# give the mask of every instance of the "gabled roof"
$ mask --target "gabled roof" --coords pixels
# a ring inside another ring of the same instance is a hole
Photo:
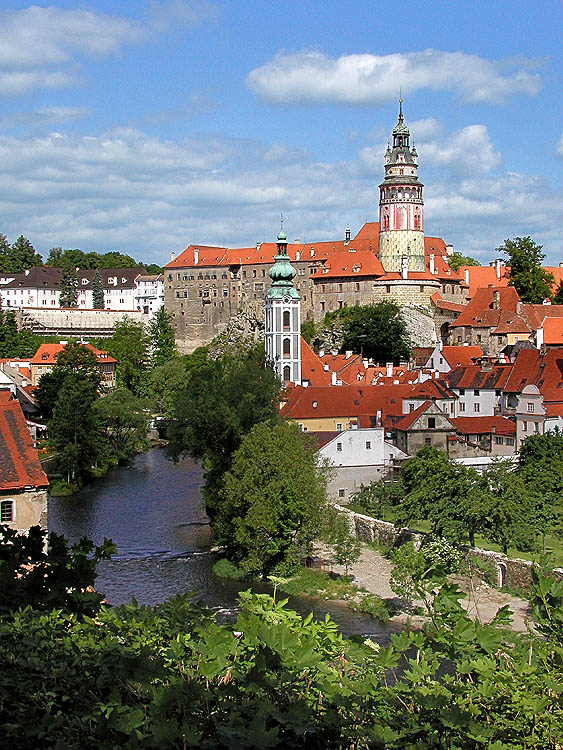
[[[364,415],[375,415],[380,410],[383,416],[390,413],[400,414],[402,410],[402,392],[405,387],[397,386],[386,388],[359,387],[344,385],[342,386],[312,386],[308,387],[298,386],[292,389],[288,396],[287,401],[280,411],[282,416],[293,419],[354,418]],[[406,390],[410,390],[410,386],[406,386]]]
[[[563,348],[555,348],[547,351],[544,356],[537,349],[524,349],[519,351],[511,371],[511,373],[504,390],[511,393],[520,393],[526,385],[536,385],[539,389],[544,398],[544,402],[563,402]]]
[[[501,310],[497,326],[490,332],[494,335],[500,335],[512,333],[520,333],[529,334],[531,333],[531,329],[524,317],[516,313],[509,311]]]
[[[521,313],[526,319],[531,329],[534,331],[541,326],[545,318],[563,318],[563,305],[526,304],[521,306]]]
[[[349,252],[336,252],[328,256],[323,268],[315,269],[313,276],[314,280],[321,282],[325,279],[330,278],[355,277],[359,278],[368,276],[373,277],[383,276],[385,272],[379,258],[372,252]]]
[[[545,345],[558,346],[563,346],[563,317],[546,317],[543,322],[543,342]]]
[[[447,386],[445,382],[434,379],[429,379],[423,382],[415,384],[412,391],[407,397],[409,399],[418,399],[422,398],[430,400],[447,400],[458,399],[458,396],[451,390]]]
[[[41,344],[31,360],[31,364],[38,365],[52,365],[56,364],[57,358],[60,353],[65,347],[61,344]],[[83,345],[95,354],[98,363],[115,363],[118,362],[105,351],[101,351],[89,344]]]
[[[497,327],[501,319],[501,314],[511,312],[516,316],[518,303],[521,299],[514,287],[501,287],[478,289],[458,318],[452,323],[452,327],[464,326],[475,327]],[[498,292],[498,309],[493,307],[494,294]]]
[[[463,417],[451,418],[451,421],[461,434],[489,434],[494,432],[499,435],[515,436],[516,432],[516,424],[511,420],[501,416],[481,416],[479,417]]]
[[[59,289],[62,268],[58,267],[40,266],[42,267],[32,267],[27,273],[17,274],[10,283],[2,285],[2,289],[28,288],[35,289],[50,289],[55,290]],[[135,280],[142,274],[146,274],[146,269],[141,266],[129,268],[105,268],[99,269],[103,287],[126,289],[135,287]],[[86,270],[78,270],[76,274],[78,281],[78,291],[91,289],[92,283],[96,270],[90,269]],[[116,278],[116,283],[109,284],[109,278]]]
[[[468,388],[479,389],[503,389],[511,376],[512,368],[511,364],[504,364],[502,365],[494,365],[490,368],[483,369],[480,365],[474,365],[455,368],[443,376],[449,387],[453,389],[464,389]]]
[[[469,275],[469,295],[473,297],[478,288],[493,287],[504,287],[508,286],[509,282],[510,267],[501,265],[500,274],[500,279],[497,277],[494,264],[486,266],[460,266],[459,273],[464,279],[466,270]],[[558,266],[554,267],[546,267],[542,268],[547,272],[553,274],[555,280],[551,290],[555,292],[559,285],[563,280],[563,268]]]
[[[309,381],[311,386],[331,385],[331,376],[330,372],[324,370],[322,361],[305,340],[301,336],[301,381]]]
[[[483,356],[483,352],[480,346],[444,346],[441,351],[441,355],[445,359],[452,369],[459,366],[467,366],[475,364],[474,360],[479,359]]]
[[[435,347],[431,346],[429,347],[412,347],[411,352],[411,358],[414,362],[414,367],[424,367],[433,352]]]
[[[12,399],[10,391],[0,391],[0,490],[21,490],[27,487],[48,487],[48,480],[40,465],[37,452],[33,445],[29,431],[20,405],[17,399]]]
[[[460,313],[464,311],[467,305],[464,303],[457,303],[442,299],[439,292],[437,291],[432,294],[430,298],[434,305],[439,309],[441,309]]]
[[[398,420],[394,422],[394,429],[401,431],[406,431],[411,428],[420,415],[427,411],[433,404],[430,400],[424,402],[418,407],[411,412],[405,415]]]

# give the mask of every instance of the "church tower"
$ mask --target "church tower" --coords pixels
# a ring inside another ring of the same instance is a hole
[[[386,272],[401,272],[412,271],[425,272],[422,185],[417,178],[418,157],[415,147],[409,146],[410,132],[405,123],[400,99],[400,108],[398,122],[392,132],[393,143],[392,148],[388,145],[385,156],[385,180],[380,186],[380,215],[379,258]]]
[[[283,221],[277,240],[277,255],[273,258],[275,262],[269,272],[272,284],[266,295],[265,310],[265,347],[267,359],[272,362],[278,375],[283,382],[301,383],[300,309],[300,297],[293,283],[297,271],[291,266],[287,251],[287,237],[283,230]]]

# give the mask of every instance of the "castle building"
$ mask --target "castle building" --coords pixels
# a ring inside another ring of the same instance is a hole
[[[266,356],[274,365],[276,371],[283,382],[292,382],[298,385],[301,383],[300,297],[293,283],[296,271],[290,263],[287,253],[287,237],[283,230],[283,224],[277,239],[277,253],[274,259],[275,263],[268,273],[272,283],[266,295],[265,310],[265,344]]]
[[[294,287],[300,299],[300,320],[321,320],[326,313],[346,306],[371,304],[383,301],[427,309],[429,315],[437,309],[436,300],[459,307],[465,301],[468,285],[461,276],[450,268],[448,259],[454,248],[439,237],[424,237],[422,186],[418,180],[417,150],[410,146],[410,131],[405,123],[401,101],[398,120],[393,132],[393,141],[385,155],[385,177],[379,188],[379,222],[366,222],[354,236],[347,226],[343,238],[330,241],[285,243],[285,252],[295,271]],[[232,317],[240,315],[261,324],[265,301],[273,282],[269,274],[274,258],[279,252],[279,243],[259,243],[245,248],[212,247],[192,244],[164,267],[164,307],[172,316],[178,348],[185,353],[207,343],[225,329]]]

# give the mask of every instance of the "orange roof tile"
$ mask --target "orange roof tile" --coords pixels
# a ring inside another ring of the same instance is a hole
[[[477,327],[497,327],[501,318],[501,311],[514,313],[516,315],[518,303],[520,299],[516,290],[512,287],[489,287],[491,288],[478,289],[458,318],[452,323],[452,327],[462,326]],[[493,306],[494,292],[498,292],[499,306],[496,310]]]
[[[441,353],[443,358],[447,361],[451,368],[462,366],[467,366],[475,364],[474,360],[481,358],[484,354],[480,346],[443,346]]]
[[[503,389],[510,378],[513,368],[511,364],[503,364],[501,365],[495,365],[490,369],[482,369],[480,365],[463,366],[455,368],[445,375],[444,379],[450,388],[455,389],[473,388],[476,389]]]
[[[546,317],[543,322],[543,342],[545,345],[558,346],[563,346],[563,317]]]
[[[405,415],[398,420],[394,422],[394,429],[401,431],[405,431],[409,429],[420,415],[426,411],[431,406],[432,402],[429,400],[424,402],[418,407],[410,413]]]
[[[459,432],[463,434],[487,434],[493,432],[499,435],[505,435],[512,436],[516,434],[516,426],[514,422],[502,416],[482,416],[480,417],[463,417],[451,418],[451,421]]]
[[[330,385],[331,381],[331,377],[330,372],[324,370],[323,363],[319,357],[312,349],[306,341],[301,336],[301,377],[302,381],[309,381],[311,386]]]
[[[15,490],[27,487],[48,487],[48,480],[40,465],[37,452],[33,445],[31,437],[20,405],[17,399],[12,399],[10,391],[0,391],[0,490]]]
[[[37,365],[56,364],[57,358],[60,352],[64,349],[64,345],[60,344],[41,344],[31,360],[31,364]],[[115,363],[118,361],[112,357],[105,351],[99,350],[89,344],[83,345],[94,353],[99,363]]]

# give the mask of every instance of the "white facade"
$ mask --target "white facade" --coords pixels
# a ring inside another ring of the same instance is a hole
[[[301,349],[300,326],[300,300],[287,296],[280,299],[267,299],[265,305],[265,347],[267,359],[273,362],[276,371],[283,382],[291,382],[301,385]]]
[[[406,459],[407,455],[398,448],[384,440],[384,427],[352,429],[341,432],[319,450],[319,455],[327,459],[336,469],[336,475],[329,483],[328,490],[329,496],[342,502],[349,502],[353,494],[361,489],[361,485],[392,478],[393,464],[396,458]]]
[[[164,283],[162,275],[152,275],[150,276],[140,276],[136,279],[135,300],[135,308],[152,317],[164,304]]]
[[[456,416],[462,417],[481,416],[492,416],[500,414],[502,401],[502,389],[472,389],[451,388],[459,397]]]

